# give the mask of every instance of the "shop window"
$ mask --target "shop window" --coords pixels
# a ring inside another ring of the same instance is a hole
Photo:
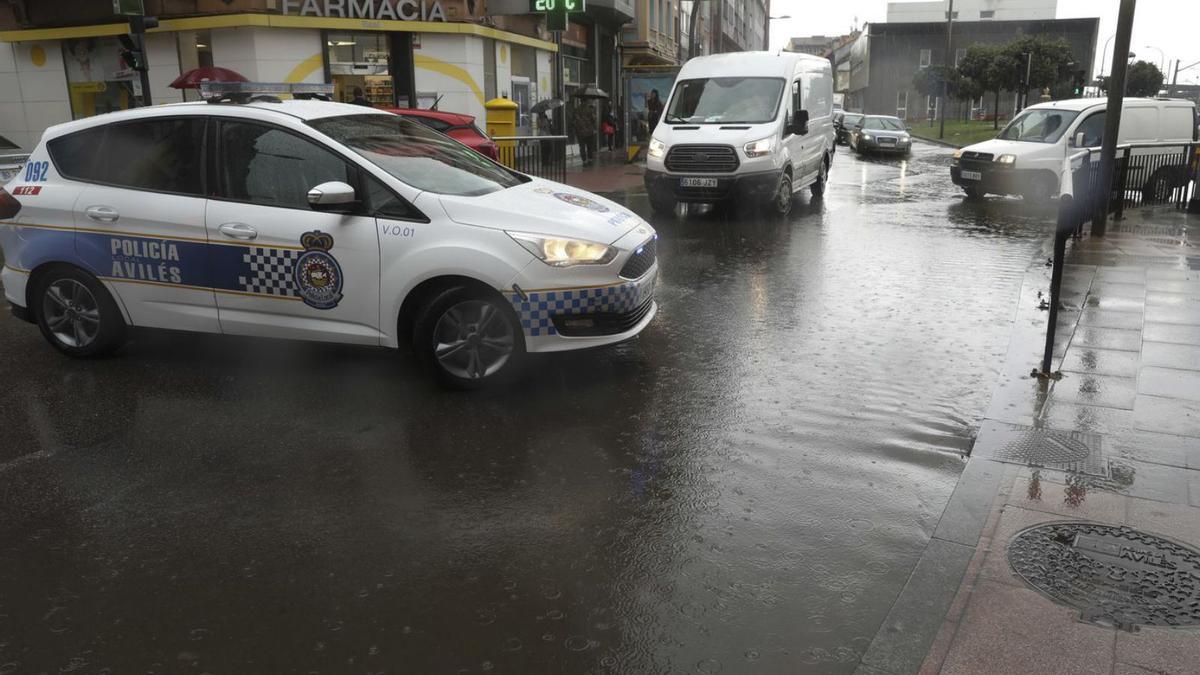
[[[389,33],[327,33],[326,41],[330,74],[334,89],[334,100],[376,106],[393,106],[395,101],[394,84],[390,68]]]
[[[126,66],[121,58],[119,41],[114,37],[63,39],[64,58],[73,118],[77,119],[134,107],[140,94],[140,82],[136,72]]]

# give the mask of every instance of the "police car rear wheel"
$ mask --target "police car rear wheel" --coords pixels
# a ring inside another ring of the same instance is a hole
[[[112,352],[123,343],[125,326],[116,303],[99,281],[79,270],[64,268],[48,272],[39,279],[36,293],[38,322],[44,337],[59,350],[71,356],[82,357],[98,356]]]
[[[502,378],[513,372],[524,354],[524,338],[513,310],[498,298],[485,296],[478,291],[461,286],[442,292],[432,299],[416,325],[414,343],[421,349],[423,358],[432,366],[443,383],[456,388],[475,388]]]

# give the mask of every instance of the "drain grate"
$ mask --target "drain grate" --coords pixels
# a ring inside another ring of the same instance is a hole
[[[1105,477],[1109,475],[1108,465],[1102,454],[1102,442],[1099,435],[1085,432],[1065,432],[1024,427],[1011,431],[1006,443],[997,443],[989,450],[985,450],[981,455],[997,461]]]
[[[1008,546],[1007,558],[1012,569],[1030,585],[1058,602],[1079,609],[1082,620],[1132,631],[1141,626],[1172,627],[1200,627],[1200,551],[1130,528],[1078,522],[1060,522],[1036,526],[1020,532]]]

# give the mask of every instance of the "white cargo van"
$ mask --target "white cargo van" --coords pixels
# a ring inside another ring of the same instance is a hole
[[[712,203],[733,200],[748,207],[766,207],[783,216],[790,211],[794,193],[809,187],[816,198],[823,194],[835,147],[833,78],[829,60],[798,53],[741,52],[698,57],[684,64],[648,147],[647,169],[644,180],[653,209],[660,212],[672,211],[678,202]]]
[[[1014,118],[995,139],[963,148],[955,153],[951,169],[952,180],[971,197],[993,194],[1021,195],[1031,201],[1044,201],[1058,194],[1064,159],[1082,148],[1100,148],[1105,130],[1107,98],[1057,100],[1031,106]],[[1124,102],[1117,144],[1189,143],[1197,139],[1196,105],[1190,100],[1127,98]],[[1157,168],[1150,176],[1138,177],[1142,189],[1158,193],[1184,184],[1187,180],[1186,167],[1168,165]],[[1134,150],[1140,153],[1167,153],[1171,148]]]

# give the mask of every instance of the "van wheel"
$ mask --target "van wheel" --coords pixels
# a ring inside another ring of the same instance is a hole
[[[652,211],[656,213],[665,215],[674,213],[677,204],[676,200],[660,193],[652,192],[648,192],[648,197]]]
[[[771,205],[772,214],[782,217],[786,217],[791,211],[794,199],[794,195],[792,191],[792,176],[786,172],[781,175],[780,182]]]
[[[124,343],[126,325],[115,300],[97,279],[77,268],[58,267],[39,276],[32,298],[31,309],[35,312],[42,334],[55,348],[68,355],[80,358],[96,357],[112,353]]]
[[[442,384],[455,389],[475,389],[508,377],[517,371],[525,355],[524,335],[514,309],[501,298],[466,286],[456,286],[440,292],[428,302],[415,323],[413,342],[419,358],[432,368]]]
[[[810,187],[812,198],[817,199],[822,198],[827,188],[828,174],[828,163],[823,159],[817,179]]]

